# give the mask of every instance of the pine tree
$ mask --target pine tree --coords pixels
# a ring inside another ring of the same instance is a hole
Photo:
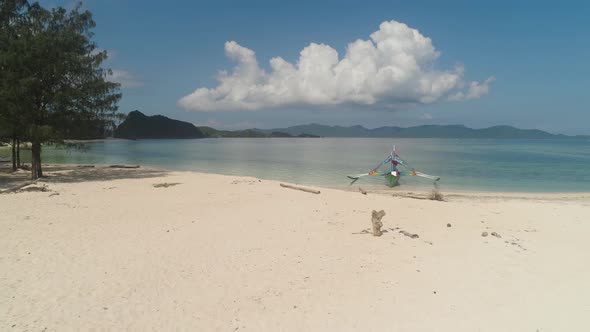
[[[105,127],[115,119],[117,112],[117,103],[121,96],[118,84],[106,80],[111,71],[102,68],[101,64],[107,57],[106,51],[98,51],[96,44],[92,40],[95,24],[89,11],[81,11],[80,4],[69,12],[61,7],[48,10],[35,3],[31,5],[25,2],[16,12],[19,19],[9,20],[12,32],[4,34],[2,41],[6,47],[0,53],[0,66],[7,71],[2,81],[0,96],[2,105],[12,105],[11,111],[6,111],[4,116],[20,124],[24,124],[24,133],[32,144],[32,179],[42,177],[41,156],[41,143],[56,140],[66,137],[75,129],[81,130],[80,123],[101,125]]]

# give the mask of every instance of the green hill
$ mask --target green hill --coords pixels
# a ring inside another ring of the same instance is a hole
[[[149,139],[172,138],[180,139],[193,138],[203,138],[207,136],[201,130],[190,123],[172,119],[161,115],[147,116],[138,111],[133,111],[128,114],[126,119],[116,129],[113,136],[117,138],[134,139]]]

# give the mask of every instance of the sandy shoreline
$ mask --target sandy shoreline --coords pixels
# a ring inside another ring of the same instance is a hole
[[[590,192],[551,192],[477,191],[464,190],[453,188],[442,187],[441,191],[446,199],[470,199],[474,198],[485,199],[560,200],[583,200],[590,199]],[[415,197],[427,198],[432,190],[426,188],[415,188],[409,189],[405,186],[393,188],[386,188],[385,186],[371,187],[361,184],[355,184],[351,186],[333,187],[317,186],[302,184],[302,186],[323,188],[348,192],[359,192],[359,187],[368,192],[374,194],[411,198]],[[105,175],[104,171],[111,173],[117,173],[116,169],[109,168],[110,164],[43,164],[47,174],[51,178],[55,177],[56,182],[68,177],[59,175],[66,175],[73,171],[77,173],[74,177],[86,177],[95,170],[101,170],[100,174]],[[29,180],[29,172],[25,170],[19,170],[16,175],[8,171],[10,163],[0,164],[0,192]],[[140,167],[144,172],[162,175],[176,173],[185,173],[200,176],[214,175],[236,177],[236,175],[229,175],[191,171],[178,171],[152,166],[128,165],[135,167]],[[128,172],[124,171],[120,178],[125,178]],[[279,180],[260,180],[280,182]],[[248,178],[255,178],[248,176],[238,176]],[[71,182],[71,178],[65,181]],[[97,178],[95,175],[90,178]]]
[[[47,191],[0,194],[0,330],[135,330],[268,331],[587,331],[590,327],[590,262],[590,194],[534,194],[446,193],[448,202],[321,188],[319,196],[280,187],[279,182],[243,177],[149,169],[129,170],[79,169],[58,171],[42,182]],[[362,232],[370,228],[370,215],[373,210],[385,210],[384,227],[388,232],[378,238]],[[405,236],[400,231],[419,235],[418,239]],[[168,187],[153,187],[161,183],[176,184]]]

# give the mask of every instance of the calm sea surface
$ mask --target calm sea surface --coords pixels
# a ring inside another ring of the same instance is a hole
[[[43,162],[53,163],[109,164],[116,163],[150,165],[175,170],[183,170],[235,175],[244,175],[303,184],[344,188],[350,183],[345,175],[367,172],[387,156],[393,144],[397,145],[400,156],[417,170],[441,177],[440,184],[442,189],[481,191],[559,192],[590,192],[590,140],[510,140],[444,139],[306,138],[219,138],[215,139],[181,140],[111,140],[89,144],[86,150],[44,148]],[[432,187],[432,180],[406,176],[402,182],[402,189],[426,189]],[[367,177],[358,181],[357,186],[382,188],[384,182],[383,177]]]

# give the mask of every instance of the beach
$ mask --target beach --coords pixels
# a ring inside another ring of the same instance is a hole
[[[127,330],[264,331],[589,331],[590,323],[590,194],[444,193],[446,201],[430,201],[425,193],[405,193],[398,191],[360,193],[355,185],[350,191],[304,186],[321,192],[316,194],[280,187],[280,182],[247,177],[147,169],[61,166],[47,172],[48,177],[38,182],[34,191],[0,194],[0,330],[22,331]],[[382,237],[371,235],[371,211],[384,210]]]

